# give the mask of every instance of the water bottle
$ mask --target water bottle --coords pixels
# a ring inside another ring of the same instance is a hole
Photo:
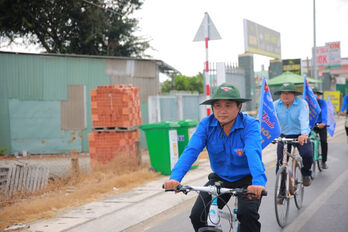
[[[220,229],[221,229],[220,219],[218,213],[219,215],[219,210],[217,204],[217,198],[214,198],[212,204],[211,204],[209,213],[208,218],[208,226],[214,226]]]

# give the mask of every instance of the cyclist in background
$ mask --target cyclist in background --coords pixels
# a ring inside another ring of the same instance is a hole
[[[318,126],[318,130],[315,126],[314,130],[319,133],[320,140],[321,144],[322,156],[322,167],[323,169],[327,169],[328,167],[326,163],[327,159],[328,146],[327,137],[327,127],[326,129],[327,121],[327,105],[325,100],[320,98],[320,97],[323,93],[320,91],[315,87],[313,89],[313,93],[316,94],[318,103],[321,109],[321,111],[317,120]]]
[[[247,188],[249,193],[254,193],[255,197],[240,197],[238,201],[238,217],[241,232],[255,232],[260,231],[261,225],[258,220],[259,218],[258,210],[261,202],[261,193],[265,188],[267,180],[264,166],[262,159],[260,124],[257,120],[244,113],[240,113],[243,102],[250,101],[250,99],[241,98],[239,91],[236,87],[228,83],[224,83],[216,88],[212,98],[200,104],[211,105],[214,113],[202,119],[181,156],[175,166],[169,179],[164,184],[164,189],[175,189],[180,183],[183,178],[204,148],[208,151],[211,168],[213,172],[208,177],[209,181],[204,186],[211,185],[218,181],[222,182],[222,187],[229,188]],[[195,231],[202,227],[207,226],[207,217],[211,200],[211,196],[207,193],[200,193],[191,211],[190,218]],[[225,194],[218,199],[218,206],[221,210],[231,197],[230,194]]]
[[[339,113],[339,115],[343,116],[346,115],[345,130],[346,130],[347,140],[347,144],[348,142],[348,92],[344,97],[343,104]],[[347,111],[346,112],[346,113],[343,112]]]
[[[296,86],[292,83],[284,83],[279,91],[274,94],[280,94],[280,98],[274,102],[275,109],[280,125],[281,133],[280,137],[291,138],[297,138],[299,143],[297,147],[302,158],[304,167],[302,167],[302,173],[304,177],[303,182],[304,186],[310,186],[311,182],[311,168],[313,160],[313,152],[312,145],[308,137],[310,132],[309,123],[309,110],[308,105],[306,101],[296,96],[302,93],[296,91]],[[282,161],[284,144],[281,142],[279,142],[277,148],[277,166],[276,171],[278,171],[279,165]],[[292,148],[289,145],[288,150]]]

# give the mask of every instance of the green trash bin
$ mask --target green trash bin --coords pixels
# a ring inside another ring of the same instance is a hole
[[[174,167],[179,157],[178,147],[177,130],[180,126],[177,122],[169,121],[163,121],[163,122],[148,124],[141,125],[140,128],[144,131],[146,138],[150,158],[151,166],[157,171],[164,175],[170,175],[171,171]]]
[[[180,157],[189,141],[191,137],[195,131],[198,124],[199,123],[195,120],[192,120],[188,119],[186,120],[181,120],[177,121],[180,126],[181,127],[177,128],[178,139],[178,143],[179,157]],[[197,168],[198,167],[198,163],[197,162],[192,165],[191,169]]]

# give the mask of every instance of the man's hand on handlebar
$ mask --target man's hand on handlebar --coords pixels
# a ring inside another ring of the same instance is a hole
[[[258,198],[259,200],[261,196],[261,194],[264,190],[265,192],[265,187],[260,185],[251,185],[249,186],[248,187],[248,193],[252,193],[254,195],[249,195],[248,198],[251,199],[254,197]]]
[[[307,144],[308,136],[307,135],[302,135],[298,136],[298,142],[302,147],[306,142]]]
[[[178,185],[180,185],[180,182],[176,180],[172,179],[168,179],[170,180],[166,180],[163,185],[163,188],[167,190],[171,190],[175,189],[176,190]]]
[[[324,128],[326,125],[327,124],[319,123],[318,126],[320,129]]]

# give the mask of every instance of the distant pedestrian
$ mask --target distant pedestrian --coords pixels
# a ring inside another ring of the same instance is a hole
[[[348,92],[344,97],[343,103],[341,109],[339,113],[339,115],[343,116],[346,115],[345,127],[347,138],[346,137],[347,141],[348,144]]]

